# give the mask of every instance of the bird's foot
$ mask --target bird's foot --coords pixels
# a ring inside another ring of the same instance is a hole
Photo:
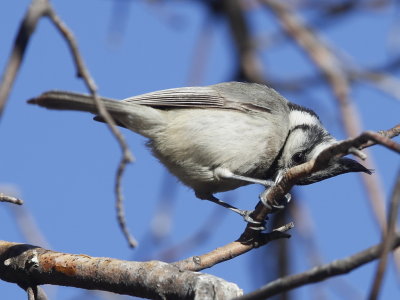
[[[271,213],[275,213],[279,211],[282,211],[291,200],[291,195],[292,194],[288,193],[283,197],[277,201],[274,200],[273,204],[272,202],[271,204],[269,200],[268,202],[268,194],[270,190],[271,189],[266,189],[264,192],[259,195],[259,198],[260,200],[266,208],[270,210]]]

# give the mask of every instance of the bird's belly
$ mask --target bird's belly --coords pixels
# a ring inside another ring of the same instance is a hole
[[[202,110],[186,110],[182,109],[171,112],[167,128],[155,138],[149,141],[149,145],[156,157],[177,177],[187,186],[192,187],[195,191],[206,190],[210,193],[220,192],[234,189],[247,184],[242,181],[218,178],[214,174],[214,170],[221,167],[229,170],[235,174],[259,178],[263,176],[271,165],[284,142],[285,134],[273,128],[277,126],[273,121],[235,111],[206,109]]]

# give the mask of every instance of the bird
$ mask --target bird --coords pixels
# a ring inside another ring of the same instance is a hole
[[[186,87],[167,89],[130,97],[120,101],[101,97],[102,102],[117,124],[141,135],[148,139],[147,145],[158,160],[185,185],[191,188],[199,199],[209,200],[233,210],[243,215],[242,211],[216,198],[214,194],[231,190],[250,184],[259,184],[270,186],[279,179],[286,170],[315,158],[322,151],[338,141],[326,130],[317,114],[312,110],[289,101],[273,89],[263,84],[240,82],[225,82],[208,86]],[[95,120],[104,122],[100,116],[91,95],[62,91],[49,91],[31,99],[27,103],[38,105],[49,109],[86,111],[95,115]],[[348,172],[363,172],[371,175],[371,171],[356,161],[348,158],[331,159],[326,168],[297,181],[297,185],[307,185]]]

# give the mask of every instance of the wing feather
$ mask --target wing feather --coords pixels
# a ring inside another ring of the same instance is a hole
[[[180,88],[164,90],[149,93],[124,99],[123,101],[130,102],[153,107],[162,108],[190,107],[195,108],[224,108],[228,102],[213,89],[209,87],[186,87],[184,88]]]
[[[162,109],[185,108],[205,108],[232,109],[247,112],[266,112],[270,113],[281,109],[286,109],[287,104],[287,100],[285,99],[272,89],[264,85],[238,82],[227,82],[214,85],[202,87],[186,87],[163,90],[149,93],[124,99],[123,101],[149,106]]]

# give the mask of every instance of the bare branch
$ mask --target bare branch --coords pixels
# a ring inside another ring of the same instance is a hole
[[[300,286],[325,280],[331,277],[348,273],[357,268],[378,258],[382,252],[383,244],[380,244],[343,259],[337,260],[321,266],[315,267],[308,271],[278,279],[269,283],[258,290],[238,298],[238,300],[257,299],[264,299],[285,291],[291,290]],[[400,233],[396,233],[394,241],[390,246],[391,250],[400,246]]]
[[[294,227],[294,223],[289,223],[276,229],[269,233],[264,234],[260,234],[256,237],[253,236],[251,240],[244,240],[244,235],[237,241],[228,244],[203,255],[191,257],[174,263],[172,264],[182,270],[199,271],[213,266],[218,263],[234,258],[247,252],[254,248],[262,246],[274,240],[282,238],[288,238],[291,236],[284,233]]]
[[[304,252],[308,259],[310,268],[322,264],[324,260],[321,254],[317,244],[315,229],[315,224],[313,224],[313,217],[311,216],[311,212],[304,203],[303,201],[295,201],[289,206],[290,210],[296,224],[296,233],[300,238],[304,248]],[[345,277],[340,277],[329,283],[329,289],[333,292],[341,299],[361,300],[365,298],[360,292],[359,287],[354,287]],[[315,289],[321,290],[327,287],[327,285],[320,286],[315,286]],[[314,299],[321,299],[320,294]]]
[[[238,288],[236,284],[230,283],[211,275],[179,270],[173,265],[158,261],[141,262],[125,261],[110,258],[92,257],[85,255],[76,255],[57,252],[26,244],[22,244],[0,241],[0,278],[6,281],[18,283],[22,282],[34,282],[38,285],[45,284],[50,284],[108,291],[120,294],[157,299],[191,299],[203,297],[207,294],[207,299],[230,299],[242,295],[242,290]]]
[[[377,131],[379,132],[376,132],[381,136],[385,138],[390,139],[398,136],[399,134],[400,136],[400,124],[397,124],[396,126],[388,130]],[[365,149],[363,148],[369,147],[378,143],[374,140],[370,140],[364,144],[360,146],[360,149]],[[378,139],[380,139],[380,137],[378,136],[374,136]]]
[[[35,298],[34,292],[32,287],[29,287],[27,288],[28,300],[35,300],[36,296]]]
[[[266,82],[263,75],[262,64],[256,52],[254,41],[243,11],[243,1],[237,0],[223,0],[221,5],[229,23],[231,32],[238,54],[238,60],[240,64],[240,71],[245,78],[249,81],[261,83]]]
[[[32,286],[31,285],[26,288],[25,288],[22,286],[20,286],[26,290],[28,296],[28,300],[47,300],[48,298],[46,294],[43,289],[39,286],[36,285]]]
[[[205,220],[203,224],[198,231],[193,233],[191,236],[161,252],[160,254],[156,255],[156,257],[164,261],[171,261],[180,257],[184,257],[185,253],[187,253],[191,251],[200,245],[204,245],[206,241],[212,237],[215,230],[223,219],[227,214],[223,214],[221,208],[215,208],[213,213],[208,217]]]
[[[44,246],[42,247],[50,248],[50,245],[43,233],[40,229],[38,223],[33,215],[30,210],[25,206],[21,207],[17,207],[13,206],[15,207],[11,207],[11,211],[13,214],[17,227],[27,243],[34,244],[39,244]]]
[[[396,185],[393,190],[389,211],[387,231],[383,236],[383,247],[376,273],[376,274],[369,297],[370,300],[377,299],[383,279],[386,268],[388,258],[388,254],[390,250],[396,236],[395,232],[396,230],[397,216],[399,211],[400,191],[400,172],[398,173]]]
[[[33,0],[21,23],[7,64],[0,83],[0,118],[4,110],[5,105],[14,82],[24,57],[25,51],[31,36],[35,29],[38,21],[43,15],[47,13],[49,6],[48,0]]]
[[[87,68],[84,63],[83,59],[79,52],[77,43],[72,33],[69,29],[58,16],[52,7],[48,10],[47,15],[59,31],[66,41],[72,55],[77,71],[77,76],[83,79],[87,87],[92,95],[100,116],[105,122],[116,139],[122,151],[122,156],[117,169],[115,181],[116,204],[118,220],[121,229],[129,244],[133,248],[137,246],[137,242],[134,237],[130,234],[126,224],[125,215],[123,211],[123,196],[121,186],[122,176],[128,163],[133,162],[134,158],[130,151],[125,139],[120,131],[117,127],[115,122],[101,101],[97,93],[97,87]]]
[[[23,200],[19,199],[15,197],[6,195],[2,193],[0,193],[0,202],[8,202],[13,204],[22,205],[24,203]]]

